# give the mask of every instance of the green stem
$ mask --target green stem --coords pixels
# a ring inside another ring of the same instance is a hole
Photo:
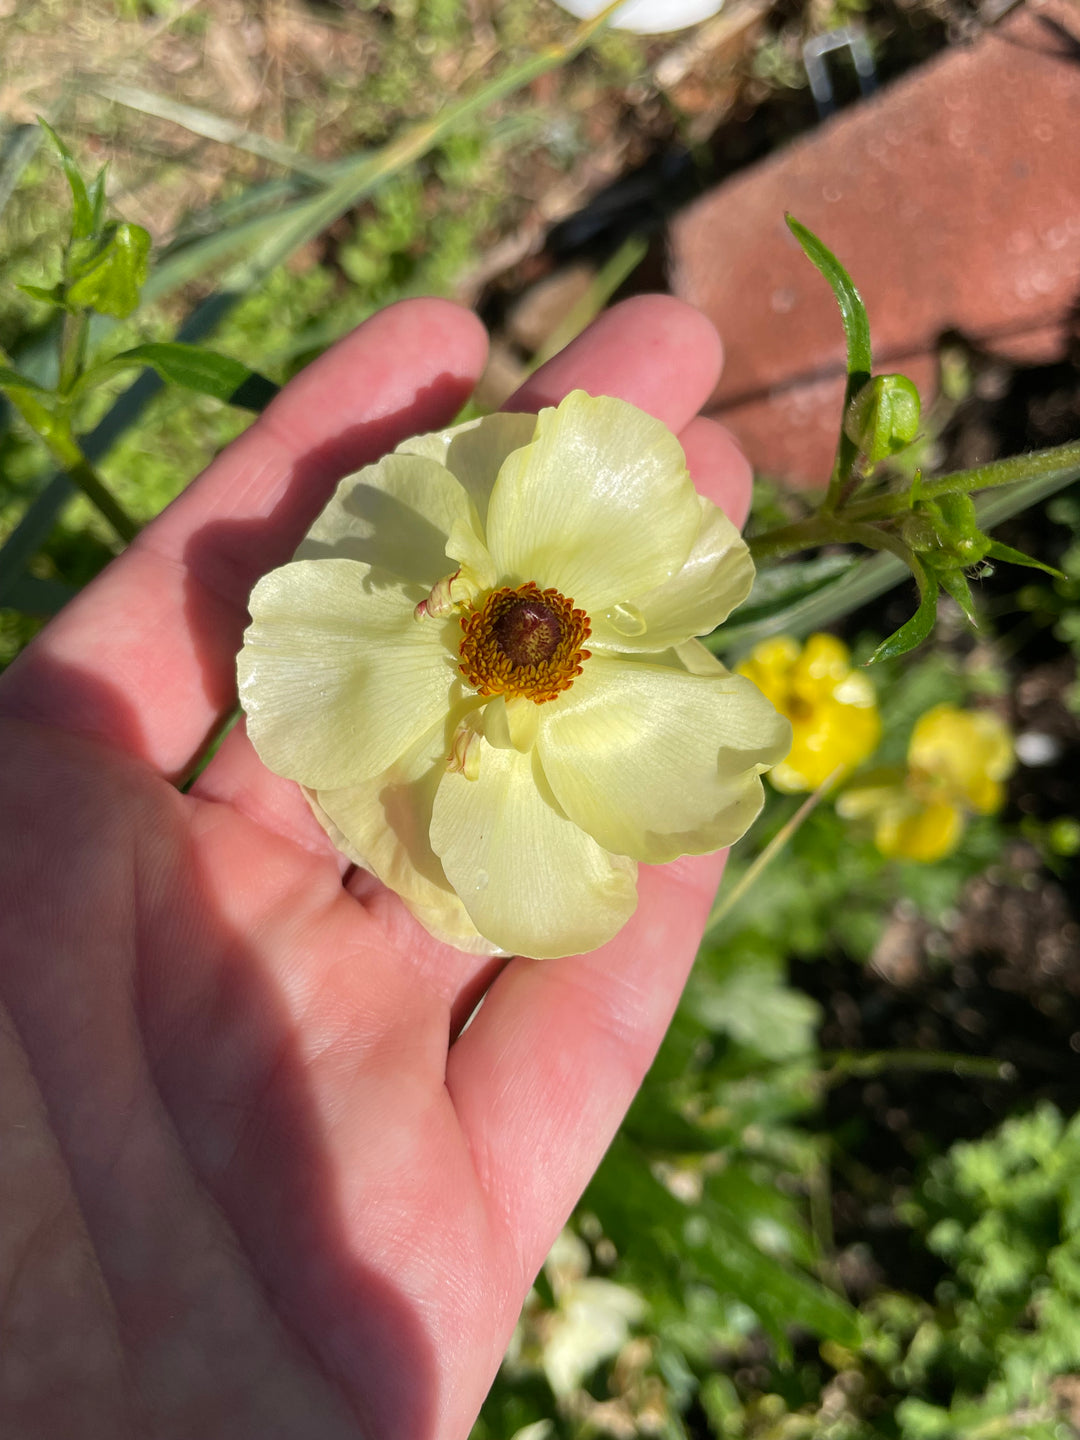
[[[818,1078],[826,1087],[854,1078],[869,1078],[896,1068],[922,1072],[949,1072],[956,1075],[1007,1081],[1017,1078],[1015,1068],[1008,1061],[943,1052],[907,1050],[868,1053],[836,1052],[822,1055],[823,1068]]]
[[[703,934],[704,939],[717,928],[782,851],[820,801],[843,775],[844,767],[839,765],[802,803],[796,812],[789,818],[743,874],[735,885],[717,897],[707,919]]]
[[[30,392],[12,385],[4,390],[10,402],[46,447],[70,478],[105,517],[122,540],[129,543],[138,532],[139,527],[107,489],[75,438],[66,415],[56,415]],[[10,359],[0,346],[0,364],[10,365]]]
[[[1030,480],[1055,479],[1066,481],[1080,478],[1080,441],[1074,441],[1057,447],[996,461],[983,466],[955,472],[922,483],[919,499],[932,501],[946,494],[975,492]],[[846,520],[861,521],[886,519],[910,509],[910,496],[905,492],[898,495],[885,495],[853,503],[844,512]]]
[[[870,529],[878,522],[887,521],[912,509],[909,489],[901,493],[880,495],[845,505],[839,514],[829,513],[827,500],[818,512],[802,520],[764,532],[747,541],[755,563],[832,543],[868,543],[870,535],[882,536],[888,533]],[[975,492],[1027,481],[1046,480],[1067,483],[1080,477],[1080,440],[1050,449],[1010,458],[922,482],[919,498],[930,502],[947,494]],[[899,551],[886,539],[878,538],[869,548]]]
[[[58,391],[63,396],[69,395],[82,373],[85,357],[89,323],[89,311],[82,309],[76,312],[64,312],[61,340]]]
[[[837,542],[837,522],[833,516],[820,511],[802,520],[775,528],[753,537],[747,541],[751,556],[756,565],[767,559],[777,559],[787,555]]]

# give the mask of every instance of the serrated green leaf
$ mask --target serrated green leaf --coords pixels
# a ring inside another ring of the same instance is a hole
[[[986,558],[996,559],[1006,563],[1010,563],[1040,570],[1060,580],[1067,580],[1066,576],[1059,570],[1007,545],[991,540],[985,552]]]
[[[91,237],[73,245],[69,257],[68,303],[79,308],[90,308],[117,318],[126,318],[137,308],[140,290],[147,277],[151,242],[149,234],[143,227],[126,222],[109,224],[99,237]]]
[[[936,620],[938,591],[936,578],[929,576],[920,565],[914,572],[920,589],[920,602],[917,610],[910,620],[882,643],[870,658],[870,664],[899,656],[912,650],[924,641],[932,631]]]
[[[73,207],[71,237],[73,241],[90,237],[94,234],[95,208],[82,175],[70,151],[53,128],[39,115],[38,122],[44,131],[59,158],[71,191]]]
[[[235,359],[200,346],[175,342],[150,342],[124,351],[84,374],[83,385],[107,372],[138,365],[151,367],[165,382],[184,387],[234,405],[259,411],[274,397],[278,388],[269,380]]]

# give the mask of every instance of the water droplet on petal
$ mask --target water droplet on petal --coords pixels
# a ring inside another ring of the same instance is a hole
[[[475,881],[475,890],[480,891],[485,889],[489,882],[489,876],[487,872],[481,869],[477,873]]]
[[[635,605],[619,603],[610,608],[606,613],[605,617],[612,627],[621,634],[630,637],[636,637],[644,634],[647,628],[647,624],[641,611]]]

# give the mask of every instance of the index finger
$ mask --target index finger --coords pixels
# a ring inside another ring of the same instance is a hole
[[[0,712],[67,729],[126,749],[171,778],[184,774],[235,701],[235,659],[247,619],[246,600],[258,577],[287,560],[343,473],[373,460],[412,434],[438,428],[450,421],[469,395],[486,361],[486,333],[474,315],[443,300],[404,301],[372,317],[297,376],[246,433],[235,442],[92,583],[53,620],[0,680]]]

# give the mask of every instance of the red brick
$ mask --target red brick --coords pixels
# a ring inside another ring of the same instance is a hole
[[[843,334],[832,295],[785,228],[787,210],[822,237],[847,266],[867,303],[877,370],[903,370],[932,398],[937,340],[953,329],[997,355],[1031,364],[1063,356],[1080,292],[1080,10],[1066,0],[1033,0],[967,48],[954,48],[765,161],[715,188],[676,220],[671,237],[671,289],[706,312],[724,336],[728,363],[708,409],[733,428],[757,469],[805,484],[825,482],[836,437],[844,360]]]

